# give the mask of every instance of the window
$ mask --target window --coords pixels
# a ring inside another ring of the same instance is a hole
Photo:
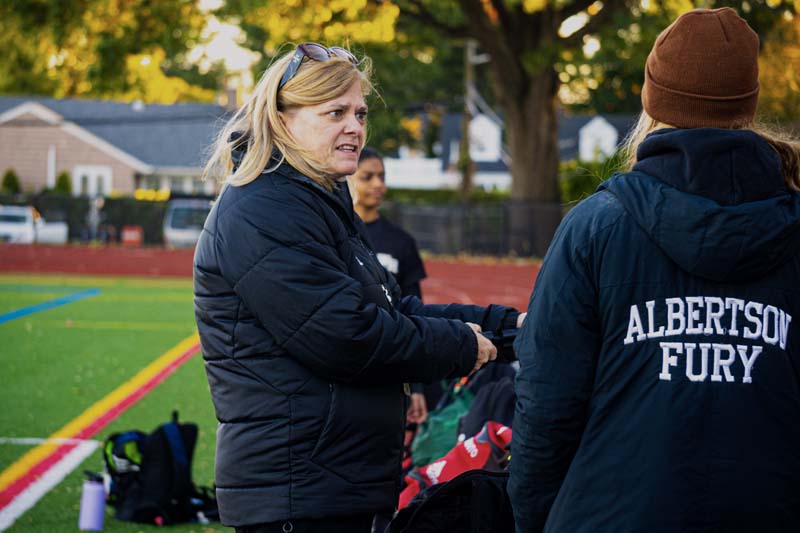
[[[111,192],[112,188],[112,169],[110,166],[90,165],[80,165],[73,168],[72,174],[73,178],[73,194],[76,196],[103,196]]]

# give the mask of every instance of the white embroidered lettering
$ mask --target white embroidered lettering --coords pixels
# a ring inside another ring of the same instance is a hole
[[[781,310],[780,315],[780,347],[785,350],[786,346],[789,327],[790,323],[792,319],[791,315]]]
[[[701,382],[705,380],[708,375],[708,356],[710,345],[711,344],[705,343],[700,344],[700,349],[701,369],[700,373],[694,373],[694,351],[697,345],[694,343],[685,343],[684,345],[686,356],[686,375],[689,380],[695,382]]]
[[[727,333],[721,325],[720,321],[725,313],[725,305],[722,298],[713,296],[709,297],[705,297],[706,316],[705,327],[703,331],[704,334],[709,335],[715,333],[721,335]],[[712,329],[712,322],[714,327]]]
[[[750,301],[745,305],[745,318],[755,327],[752,330],[750,326],[745,327],[744,332],[744,337],[750,339],[756,339],[760,337],[762,330],[761,315],[763,307],[762,303]]]
[[[752,379],[751,374],[754,363],[763,350],[762,346],[752,346],[752,351],[750,356],[748,358],[747,352],[748,346],[741,345],[737,345],[737,350],[744,367],[744,375],[742,379],[742,383],[752,383]]]
[[[743,311],[745,306],[745,301],[740,299],[734,298],[725,298],[725,306],[726,310],[731,308],[731,325],[728,331],[730,335],[735,336],[739,336],[739,332],[737,328],[737,315],[739,311]]]
[[[685,297],[686,303],[686,327],[685,334],[694,335],[702,333],[703,329],[702,324],[695,326],[695,323],[700,321],[700,310],[694,307],[703,308],[703,297]]]
[[[720,370],[724,372],[726,382],[733,382],[734,380],[730,367],[734,362],[736,353],[732,345],[728,344],[720,344],[714,343],[712,345],[714,353],[714,360],[713,371],[711,377],[711,381],[718,382],[722,381]],[[723,351],[727,352],[727,356],[723,360],[722,355]]]
[[[665,300],[667,307],[667,329],[664,336],[680,335],[684,333],[686,321],[684,315],[684,303],[682,299],[678,298],[669,298]]]
[[[660,380],[670,381],[671,379],[670,367],[674,367],[677,366],[677,356],[669,354],[672,349],[679,354],[683,353],[683,343],[665,342],[659,343],[662,350],[662,370],[659,376]]]
[[[654,326],[655,322],[654,317],[654,313],[655,301],[651,300],[646,302],[647,311],[648,315],[648,329],[647,338],[658,338],[664,336],[665,327],[663,325],[658,328],[659,329],[654,331]]]
[[[644,340],[646,337],[643,327],[641,318],[638,309],[637,305],[632,305],[630,309],[630,316],[627,334],[624,340],[624,344],[630,344],[634,342],[634,338],[633,335],[636,334],[636,341]]]
[[[779,342],[780,334],[780,315],[778,309],[771,305],[764,306],[762,338],[767,344],[775,345]],[[772,337],[769,333],[771,325],[772,327]]]

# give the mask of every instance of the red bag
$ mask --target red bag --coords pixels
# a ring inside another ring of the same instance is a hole
[[[476,435],[467,439],[453,447],[444,457],[429,464],[412,470],[405,478],[406,486],[400,496],[398,509],[402,509],[407,506],[416,495],[427,487],[450,480],[469,470],[483,470],[497,472],[503,471],[507,468],[509,457],[508,448],[512,438],[512,429],[497,422],[488,421]]]

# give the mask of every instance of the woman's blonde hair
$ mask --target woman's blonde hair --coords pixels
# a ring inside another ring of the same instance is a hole
[[[278,85],[294,53],[287,53],[271,65],[263,74],[251,96],[227,123],[215,140],[210,157],[204,169],[203,177],[227,182],[237,187],[252,182],[265,170],[273,153],[277,149],[283,157],[270,168],[275,169],[284,159],[297,170],[329,189],[333,186],[335,176],[330,175],[322,162],[315,160],[313,156],[302,144],[302,139],[294,139],[278,113],[294,108],[319,104],[339,97],[346,93],[354,83],[360,83],[365,98],[373,89],[371,78],[371,63],[369,58],[363,58],[357,67],[347,59],[335,56],[326,61],[317,61],[305,57],[296,74],[278,91]],[[234,169],[232,154],[234,150],[241,147],[247,148],[244,156]]]
[[[782,174],[788,187],[796,191],[800,191],[800,141],[794,137],[776,128],[756,122],[740,128],[752,131],[760,136],[771,145],[781,158]],[[635,126],[631,131],[623,144],[622,151],[623,170],[631,170],[637,161],[637,151],[639,146],[649,133],[659,129],[674,127],[661,122],[651,117],[643,110]]]

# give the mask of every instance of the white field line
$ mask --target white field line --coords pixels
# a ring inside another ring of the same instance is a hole
[[[30,438],[26,437],[22,438],[18,438],[0,437],[0,444],[25,445],[36,445],[48,443],[59,444],[80,444],[86,442],[95,442],[99,444],[99,441],[83,439],[59,438],[55,439],[37,438]]]
[[[48,470],[45,474],[30,485],[0,511],[0,531],[6,530],[24,513],[33,506],[48,492],[59,483],[97,449],[100,443],[94,440],[80,440],[79,444]],[[75,441],[80,439],[62,439]]]

